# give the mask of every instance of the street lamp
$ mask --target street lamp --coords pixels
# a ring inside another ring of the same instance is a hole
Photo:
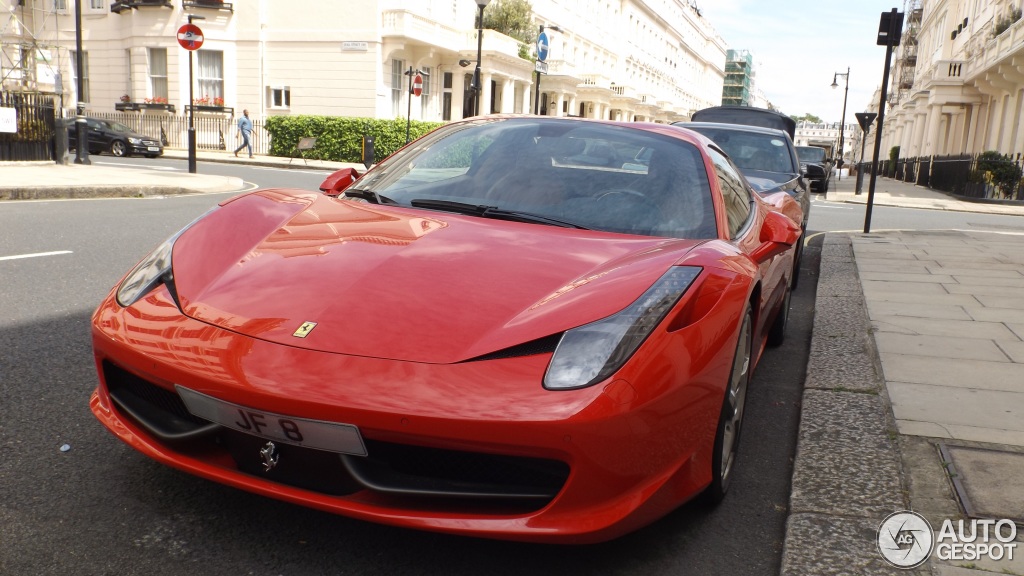
[[[482,43],[483,25],[484,10],[491,0],[476,0],[479,10],[479,15],[477,31],[478,41],[478,47],[476,65],[474,73],[473,88],[475,91],[475,97],[474,116],[480,114],[482,92],[481,77]]]
[[[77,94],[75,126],[76,130],[76,155],[74,163],[87,165],[91,164],[88,153],[88,133],[86,128],[84,94],[84,60],[82,40],[82,21],[80,1],[75,1],[75,10],[76,52],[76,71],[77,81],[76,90]]]
[[[538,63],[538,68],[535,74],[536,78],[535,83],[535,91],[534,114],[539,114],[540,112],[539,108],[541,72]],[[559,32],[563,32],[561,28],[557,26],[547,26],[547,29]],[[539,36],[545,32],[545,25],[540,25],[538,39],[541,37]],[[539,52],[539,45],[538,50]]]
[[[844,76],[845,80],[845,85],[844,100],[842,116],[842,121],[840,129],[839,159],[837,163],[838,167],[837,174],[837,181],[841,181],[841,171],[844,161],[843,157],[844,149],[845,119],[845,115],[847,103],[849,80],[849,75],[850,69],[848,66],[847,73],[842,73],[836,72],[831,87],[834,89],[838,87],[837,80],[837,76]]]
[[[189,54],[189,100],[190,104],[188,108],[189,113],[188,118],[188,172],[193,174],[197,172],[196,165],[197,161],[196,156],[196,134],[194,122],[194,112],[195,104],[193,90],[194,81],[193,78],[193,54],[194,50],[188,50]],[[187,18],[189,24],[192,24],[193,20],[205,20],[205,16],[189,14]]]

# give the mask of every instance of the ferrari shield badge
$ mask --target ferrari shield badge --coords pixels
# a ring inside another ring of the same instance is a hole
[[[293,337],[304,338],[317,326],[317,322],[312,322],[306,321],[293,333]]]

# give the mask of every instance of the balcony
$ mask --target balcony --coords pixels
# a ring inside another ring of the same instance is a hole
[[[947,82],[962,83],[967,74],[968,68],[968,62],[961,60],[942,60],[937,62],[934,68],[932,76],[932,80],[936,82]]]
[[[975,61],[976,66],[974,69],[979,72],[996,65],[1008,57],[1021,53],[1024,49],[1024,17],[1016,21],[999,35],[987,41],[981,57]]]
[[[613,93],[611,79],[606,76],[599,74],[584,74],[579,77],[583,80],[579,85],[579,89],[602,89]]]
[[[154,7],[162,7],[173,8],[172,0],[115,0],[110,7],[111,12],[120,14],[123,10]]]
[[[218,10],[233,12],[233,4],[228,2],[224,2],[221,0],[182,0],[182,9],[198,8]]]
[[[639,101],[638,91],[632,86],[611,83],[610,88],[614,92],[613,101]]]
[[[559,59],[548,59],[546,61],[548,65],[548,76],[565,76],[576,77],[576,68],[574,64],[568,61]]]
[[[383,15],[382,37],[396,37],[411,41],[456,51],[475,51],[476,46],[475,31],[471,41],[467,39],[464,31],[427,18],[408,10],[384,10]]]

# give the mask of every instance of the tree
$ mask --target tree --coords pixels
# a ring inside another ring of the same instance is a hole
[[[812,123],[823,123],[821,118],[813,114],[809,113],[805,113],[804,115],[791,115],[792,119],[797,122],[806,121]]]
[[[537,30],[532,18],[533,11],[531,3],[527,0],[493,0],[486,8],[484,12],[483,25],[484,29],[491,29],[516,39],[524,44],[520,49],[520,56],[526,58],[528,54],[528,47],[536,42]]]

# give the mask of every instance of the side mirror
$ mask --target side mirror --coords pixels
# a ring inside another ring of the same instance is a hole
[[[787,216],[777,212],[768,212],[761,225],[760,236],[761,245],[754,250],[751,256],[757,262],[763,262],[785,251],[799,241],[802,233],[801,227]]]
[[[360,175],[356,169],[352,168],[346,168],[334,172],[327,177],[320,185],[320,189],[325,195],[337,197],[354,182]]]

